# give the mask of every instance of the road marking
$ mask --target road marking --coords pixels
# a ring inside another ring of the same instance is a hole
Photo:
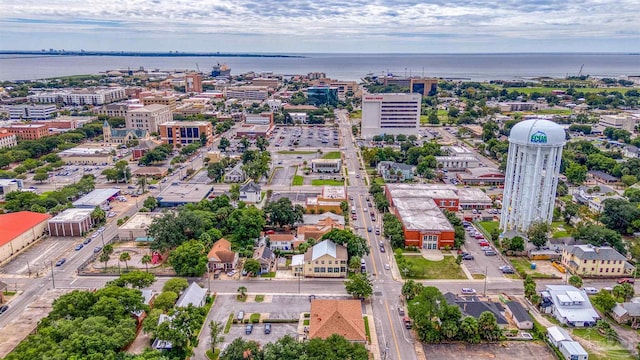
[[[398,357],[398,359],[401,359],[401,355],[399,349],[397,338],[394,328],[391,318],[390,312],[387,301],[386,300],[384,304],[386,310],[391,330],[394,342],[394,343]]]

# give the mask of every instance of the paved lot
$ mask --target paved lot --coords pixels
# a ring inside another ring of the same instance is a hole
[[[449,344],[423,345],[425,353],[427,359],[451,360],[468,359],[485,359],[508,360],[518,359],[519,360],[531,359],[542,360],[552,360],[556,358],[544,343],[535,341],[513,341],[496,344],[480,344],[476,345],[464,344]]]
[[[225,335],[225,343],[229,343],[237,338],[242,338],[245,340],[253,340],[263,345],[266,343],[278,341],[278,339],[287,335],[297,338],[297,329],[298,323],[280,323],[272,324],[271,334],[265,334],[264,331],[265,326],[262,322],[258,324],[254,324],[252,333],[248,335],[245,333],[246,325],[244,324],[238,324],[232,325],[229,333]]]
[[[468,230],[466,233],[466,241],[464,247],[465,251],[473,255],[475,259],[473,260],[464,260],[465,265],[471,274],[483,274],[487,272],[489,277],[502,277],[504,276],[498,267],[508,264],[499,256],[486,256],[481,249],[477,239],[470,236]]]

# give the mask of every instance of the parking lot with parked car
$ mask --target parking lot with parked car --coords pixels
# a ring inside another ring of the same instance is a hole
[[[501,267],[509,265],[503,260],[501,256],[497,256],[498,252],[491,243],[472,223],[465,221],[463,224],[466,233],[464,249],[461,254],[465,265],[471,274],[485,274],[490,277],[499,277],[510,272],[503,272]]]

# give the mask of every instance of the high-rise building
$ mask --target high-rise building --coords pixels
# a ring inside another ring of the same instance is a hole
[[[322,86],[312,86],[307,89],[307,95],[309,103],[315,106],[325,105],[336,106],[338,102],[338,90],[336,87]]]
[[[165,144],[172,144],[174,147],[180,144],[184,146],[192,143],[205,141],[205,146],[210,145],[213,140],[213,127],[211,122],[203,121],[171,121],[160,125],[160,133],[161,141]]]
[[[387,93],[383,94],[372,94],[364,95],[362,101],[362,112],[361,133],[364,138],[370,138],[376,135],[388,134],[395,135],[401,134],[410,135],[412,134],[417,135],[419,130],[421,105],[421,95],[416,93],[408,94],[402,93],[394,94]]]
[[[203,92],[202,83],[202,79],[199,73],[190,73],[185,76],[185,92],[189,93],[192,92],[201,93]]]
[[[525,232],[533,222],[545,222],[550,223],[552,220],[563,146],[566,142],[564,129],[559,125],[551,121],[541,119],[525,120],[515,125],[510,132],[508,156],[505,178],[502,215],[499,228],[504,232],[512,230]]]
[[[173,120],[172,111],[168,105],[152,104],[143,107],[128,111],[125,119],[126,121],[126,128],[133,129],[143,129],[148,131],[151,133],[159,133],[159,125]]]

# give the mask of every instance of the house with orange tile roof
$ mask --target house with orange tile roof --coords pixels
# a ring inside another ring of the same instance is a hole
[[[345,337],[348,341],[360,343],[365,343],[367,339],[365,329],[362,313],[362,305],[360,300],[315,299],[311,301],[310,321],[309,330],[309,338],[318,338],[325,339],[331,335],[335,334]]]
[[[311,238],[316,239],[320,239],[324,235],[329,232],[333,229],[338,229],[343,230],[344,226],[337,220],[331,217],[326,217],[318,220],[316,224],[307,224],[301,225],[297,227],[297,238],[300,240],[305,240]]]
[[[228,240],[221,238],[213,244],[211,249],[208,254],[208,263],[210,271],[222,270],[223,271],[231,270],[236,268],[239,256],[237,253],[231,250],[231,244]]]
[[[4,214],[0,215],[0,263],[8,259],[31,243],[39,239],[45,232],[47,226],[47,222],[51,217],[51,215],[27,211]]]

